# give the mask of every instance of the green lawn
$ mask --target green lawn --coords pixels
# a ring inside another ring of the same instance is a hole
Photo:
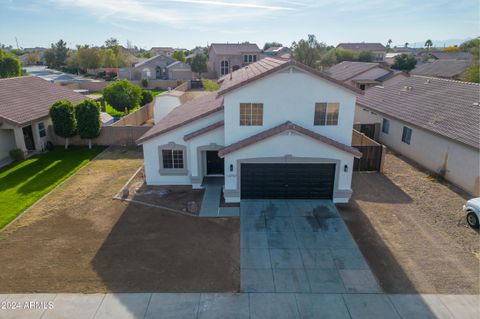
[[[105,148],[101,147],[92,147],[91,151],[87,147],[71,146],[66,150],[61,147],[57,147],[52,151],[32,157],[20,163],[12,164],[0,169],[0,230],[22,212],[51,190],[60,183],[73,174],[90,161]]]

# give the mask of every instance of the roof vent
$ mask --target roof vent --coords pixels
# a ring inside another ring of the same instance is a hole
[[[413,87],[412,89],[412,86],[404,86],[402,90],[402,91],[407,92],[412,91]]]
[[[473,102],[473,104],[471,105],[476,106],[480,106],[480,103],[478,102]]]
[[[425,83],[425,84],[429,84],[431,81],[431,79],[427,79]]]

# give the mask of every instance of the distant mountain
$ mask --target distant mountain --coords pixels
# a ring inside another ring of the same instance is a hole
[[[464,42],[475,38],[473,37],[468,37],[470,38],[457,39],[437,40],[433,40],[432,38],[433,46],[436,47],[441,48],[455,45],[459,45]],[[414,48],[423,48],[425,43],[426,39],[422,42],[417,42],[409,43],[409,47]],[[403,47],[403,44],[399,45],[396,46],[398,47]]]

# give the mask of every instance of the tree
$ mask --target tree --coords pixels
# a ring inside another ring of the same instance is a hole
[[[336,56],[337,62],[338,63],[345,61],[358,61],[358,54],[355,52],[351,50],[340,48],[335,48],[334,51]]]
[[[65,65],[68,56],[68,52],[69,50],[66,46],[66,42],[62,40],[59,40],[56,44],[52,44],[52,48],[54,49],[55,57],[55,66],[57,67],[61,67]]]
[[[446,47],[441,50],[444,52],[459,52],[460,50],[458,46],[455,45],[453,46]]]
[[[273,41],[274,42],[267,42],[264,44],[263,51],[265,51],[272,47],[282,47],[283,45],[281,43]]]
[[[75,109],[73,105],[70,101],[57,101],[50,107],[49,114],[52,120],[55,134],[64,138],[65,138],[65,149],[68,149],[68,138],[76,135],[77,129],[77,123],[75,115]]]
[[[370,51],[361,51],[358,56],[358,61],[363,62],[372,62],[374,59],[374,54]]]
[[[427,48],[427,52],[433,45],[433,44],[431,40],[429,39],[425,42],[425,47]]]
[[[75,113],[77,121],[77,127],[80,138],[89,140],[89,147],[91,150],[91,139],[95,138],[99,136],[101,127],[100,114],[100,106],[97,102],[87,99],[82,102],[76,105],[75,109]]]
[[[19,59],[14,55],[8,52],[4,52],[4,51],[0,49],[0,78],[3,78],[14,77],[22,75],[21,63]]]
[[[407,42],[405,42],[404,47],[407,48],[408,48],[409,43]]]
[[[105,47],[110,48],[116,47],[119,46],[119,41],[115,38],[112,37],[108,39],[105,42]]]
[[[201,79],[201,73],[203,73],[207,72],[207,57],[203,54],[195,54],[191,62],[191,67],[192,71],[198,73],[199,78]]]
[[[124,79],[122,80],[116,81],[103,89],[103,94],[105,101],[118,111],[123,112],[127,109],[128,111],[137,106],[141,103],[142,96],[142,92],[139,86],[132,85],[128,80]]]
[[[153,95],[151,91],[147,90],[142,90],[142,97],[141,104],[142,106],[147,104],[153,101]]]
[[[394,62],[391,67],[393,69],[405,71],[410,71],[415,68],[415,66],[417,62],[416,58],[412,55],[405,54],[401,54],[396,56],[395,55]]]
[[[302,39],[297,42],[292,42],[292,57],[299,62],[311,67],[317,67],[319,63],[321,56],[326,49],[326,45],[317,41],[314,35],[308,35],[308,39]]]
[[[174,59],[178,61],[185,62],[186,58],[184,51],[181,51],[177,50],[173,52],[172,57]]]
[[[387,47],[387,52],[390,52],[391,48],[391,45],[393,41],[391,40],[393,39],[389,39],[387,42],[386,49]]]
[[[474,64],[465,70],[462,76],[462,79],[465,81],[469,82],[480,83],[480,66],[478,63],[474,63]]]
[[[91,48],[87,45],[82,46],[78,46],[77,54],[77,59],[79,68],[85,71],[88,69],[96,69],[102,66],[103,62],[102,58],[103,58],[101,50],[98,48]]]

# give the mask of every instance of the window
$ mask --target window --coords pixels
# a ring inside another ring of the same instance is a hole
[[[314,125],[338,125],[339,107],[339,103],[316,103],[315,106]]]
[[[402,138],[402,142],[407,143],[405,144],[410,144],[412,133],[412,129],[405,126],[403,127]]]
[[[41,123],[38,123],[38,129],[39,135],[41,138],[46,136],[46,131],[45,126],[43,122],[39,122]]]
[[[244,55],[244,63],[247,63],[256,62],[257,58],[257,56],[255,55]]]
[[[168,169],[184,169],[183,150],[175,150],[163,149],[162,152],[163,164],[163,168]]]
[[[225,75],[229,73],[229,62],[225,60],[221,61],[220,71],[221,75]]]
[[[263,103],[240,103],[240,126],[259,126],[263,125]]]
[[[382,133],[387,134],[389,134],[389,129],[390,121],[388,119],[384,118],[383,117],[382,128]]]

